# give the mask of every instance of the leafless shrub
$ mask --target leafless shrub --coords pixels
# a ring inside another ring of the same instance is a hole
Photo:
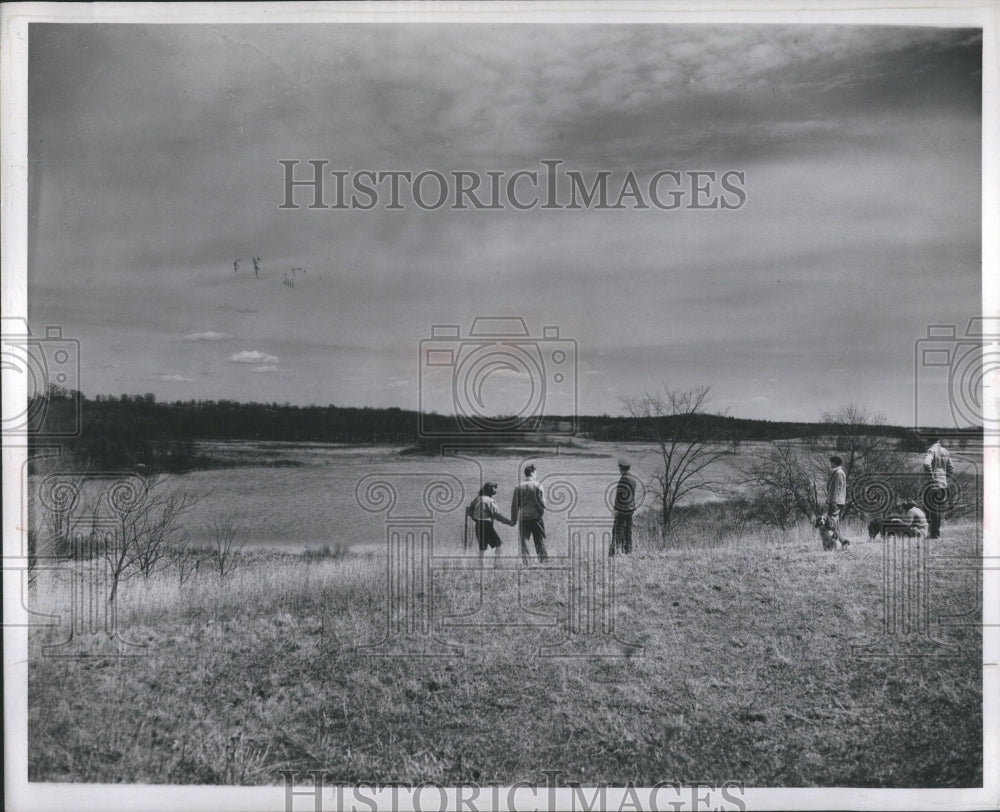
[[[247,543],[242,529],[231,515],[214,517],[209,527],[210,548],[209,555],[221,579],[234,570],[238,565],[241,554]]]
[[[108,566],[112,585],[108,602],[115,600],[120,581],[139,574],[145,579],[166,563],[171,550],[186,545],[187,536],[180,523],[181,518],[201,500],[202,496],[174,490],[168,477],[160,474],[140,475],[138,487],[130,485],[125,495],[114,502],[114,531],[105,533],[103,543],[98,546]],[[99,521],[96,506],[93,513],[95,529]]]
[[[761,524],[785,530],[800,520],[816,515],[820,510],[820,499],[814,476],[814,463],[791,442],[774,440],[766,452],[755,455],[743,472],[743,480],[751,495],[751,508],[749,514],[753,519]]]

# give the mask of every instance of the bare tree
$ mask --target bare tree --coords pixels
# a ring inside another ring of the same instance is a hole
[[[209,557],[208,552],[201,548],[193,546],[187,538],[182,544],[172,547],[168,554],[168,558],[176,570],[179,584],[183,585],[187,580],[199,571],[201,563]]]
[[[889,478],[905,470],[905,456],[900,450],[898,441],[888,433],[888,422],[882,414],[868,411],[859,406],[852,404],[824,414],[823,422],[828,428],[829,433],[835,435],[836,454],[844,459],[843,466],[849,482],[862,474],[884,474]],[[828,454],[816,460],[816,477],[824,486],[829,472]],[[849,515],[853,507],[849,503],[845,509],[845,515]]]
[[[209,556],[217,568],[221,580],[236,567],[240,555],[247,543],[242,534],[242,529],[237,524],[234,517],[230,516],[217,516],[212,520],[209,530],[212,545],[210,549]]]
[[[172,490],[169,478],[158,474],[140,475],[138,487],[129,486],[115,501],[114,532],[106,535],[99,547],[101,554],[108,565],[112,583],[108,602],[114,601],[120,581],[139,573],[146,579],[164,563],[173,548],[186,543],[186,536],[180,524],[180,519],[200,501],[201,496]],[[94,525],[96,529],[98,516],[95,508]]]
[[[717,490],[725,484],[712,476],[709,470],[712,465],[728,456],[730,452],[728,441],[718,432],[718,414],[708,415],[703,412],[709,400],[710,387],[705,386],[685,391],[676,391],[665,387],[663,393],[646,393],[639,397],[623,397],[622,402],[629,414],[639,422],[642,429],[648,431],[657,445],[663,466],[654,476],[656,494],[660,503],[662,528],[668,529],[675,508],[679,501],[695,490]]]
[[[743,471],[743,483],[749,487],[752,498],[751,516],[761,523],[784,530],[803,518],[808,518],[820,513],[820,499],[814,475],[814,466],[808,455],[804,458],[792,442],[773,441],[766,452],[756,455]]]
[[[81,471],[63,470],[61,457],[51,457],[35,463],[37,467],[31,471],[31,476],[38,484],[28,490],[29,534],[29,568],[34,566],[36,556],[66,556],[72,551],[72,541],[77,525],[88,513],[87,497],[85,491],[87,468]]]
[[[884,415],[875,412],[869,413],[863,408],[852,404],[823,415],[823,422],[831,433],[836,435],[836,451],[844,460],[844,468],[847,475],[862,473],[893,472],[902,470],[905,459],[898,446],[898,442],[888,434],[888,423]]]
[[[146,503],[142,507],[136,527],[136,532],[130,543],[130,562],[145,579],[166,562],[172,549],[185,547],[189,538],[179,519],[196,505],[200,498],[192,494],[166,490],[167,480],[160,475],[148,479]]]

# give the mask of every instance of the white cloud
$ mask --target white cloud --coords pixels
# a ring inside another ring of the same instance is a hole
[[[279,359],[276,357],[257,350],[244,350],[229,357],[229,362],[236,363],[256,364],[273,365],[278,363]]]
[[[230,334],[211,331],[204,331],[206,332],[194,333],[186,335],[183,340],[188,341],[224,341],[234,338]]]
[[[192,382],[195,380],[178,374],[164,374],[158,376],[159,380],[166,382],[177,383],[183,383]]]

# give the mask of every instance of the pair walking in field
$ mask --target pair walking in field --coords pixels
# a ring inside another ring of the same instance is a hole
[[[545,542],[545,529],[544,522],[545,502],[544,491],[537,479],[537,469],[532,463],[524,468],[524,480],[514,489],[509,518],[502,515],[494,498],[500,486],[495,482],[486,482],[468,508],[466,514],[473,521],[481,559],[489,547],[494,548],[497,564],[499,559],[502,542],[494,526],[495,520],[510,526],[517,526],[522,561],[526,565],[531,564],[531,555],[528,549],[527,540],[532,537],[539,563],[544,564],[548,558]]]
[[[524,479],[516,486],[512,498],[509,518],[501,514],[494,498],[500,486],[495,482],[486,482],[465,513],[473,522],[481,560],[488,548],[493,548],[498,564],[502,541],[495,529],[494,522],[499,521],[510,526],[517,526],[520,556],[525,565],[531,565],[532,557],[528,545],[529,537],[533,542],[538,563],[544,565],[548,559],[544,518],[546,507],[544,489],[537,479],[537,469],[532,463],[524,467]],[[609,555],[613,556],[619,553],[629,554],[632,550],[632,519],[636,509],[637,480],[630,472],[630,461],[620,458],[618,464],[620,476],[616,489],[614,504],[614,521]]]

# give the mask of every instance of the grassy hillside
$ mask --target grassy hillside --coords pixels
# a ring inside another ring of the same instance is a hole
[[[146,657],[60,660],[41,656],[41,646],[66,637],[59,629],[34,631],[29,642],[29,777],[36,781],[280,784],[279,769],[325,769],[331,781],[545,782],[541,770],[563,770],[563,780],[608,784],[734,780],[761,786],[974,786],[982,784],[981,637],[977,578],[957,570],[930,574],[930,618],[972,612],[962,626],[936,627],[935,635],[953,645],[953,658],[854,658],[851,643],[880,637],[883,610],[882,545],[863,538],[843,553],[823,553],[813,531],[802,527],[776,541],[752,536],[706,549],[693,547],[616,558],[618,635],[644,647],[611,646],[616,657],[539,658],[538,647],[561,637],[560,627],[540,631],[513,625],[531,610],[567,613],[567,582],[561,571],[462,571],[434,576],[435,611],[441,616],[484,606],[480,619],[497,625],[442,630],[441,638],[464,647],[464,655],[439,658],[365,657],[356,648],[383,636],[385,567],[380,556],[331,558],[256,555],[225,582],[206,572],[182,585],[170,573],[123,584],[119,624],[127,639],[148,644]],[[33,607],[57,611],[69,604],[67,570],[39,574],[32,596]],[[976,530],[954,525],[932,550],[976,554]]]

